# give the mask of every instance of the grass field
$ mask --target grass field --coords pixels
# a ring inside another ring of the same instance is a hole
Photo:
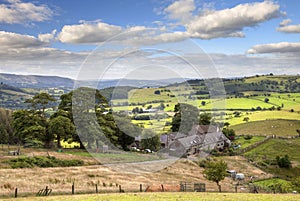
[[[251,145],[261,141],[265,139],[265,137],[261,136],[254,136],[250,139],[246,139],[243,136],[237,137],[236,140],[235,140],[232,142],[238,145],[241,145],[241,147],[239,148],[243,149]]]
[[[43,200],[48,201],[54,201],[58,200],[63,201],[97,201],[101,200],[110,201],[164,201],[168,200],[173,201],[194,201],[198,200],[205,201],[231,201],[235,200],[252,201],[271,201],[275,200],[284,201],[295,201],[300,200],[300,195],[288,194],[276,194],[276,196],[273,194],[260,194],[238,193],[237,194],[231,193],[196,193],[190,192],[186,193],[182,192],[178,193],[169,193],[165,192],[163,193],[137,193],[115,194],[109,194],[87,195],[79,195],[57,196],[43,197],[42,201]],[[13,200],[30,200],[34,201],[41,200],[40,196],[39,198],[19,198]]]
[[[290,179],[295,177],[300,176],[300,137],[295,139],[272,139],[268,141],[244,154],[244,156],[250,159],[261,166],[264,170],[285,179]],[[275,165],[270,165],[276,160],[276,156],[283,156],[288,155],[292,163],[292,168],[280,168]]]
[[[244,134],[244,135],[248,134],[253,135],[262,135],[266,136],[270,135],[285,136],[296,136],[300,135],[295,131],[300,128],[300,120],[286,120],[280,119],[282,120],[266,120],[250,122],[236,125],[229,127],[235,130],[236,134],[240,135]]]
[[[241,112],[241,115],[238,117],[234,117],[233,113],[231,112],[227,112],[226,119],[225,121],[230,123],[231,126],[244,123],[246,122],[242,120],[246,117],[249,117],[249,122],[253,122],[267,120],[275,120],[279,119],[294,120],[300,120],[300,113],[296,112],[284,111],[280,111],[274,110],[276,111],[272,111],[266,110],[268,111],[264,111],[246,112]]]
[[[245,156],[252,158],[256,160],[260,160],[264,158],[275,159],[277,155],[278,156],[285,156],[287,153],[292,161],[300,162],[300,138],[295,138],[297,139],[272,139],[254,149],[253,149],[245,154]]]

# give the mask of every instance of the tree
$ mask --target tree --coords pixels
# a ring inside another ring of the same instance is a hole
[[[36,140],[43,141],[45,136],[46,129],[43,124],[42,120],[40,116],[30,111],[24,110],[18,110],[13,113],[13,120],[12,125],[14,129],[14,136],[18,139],[18,143],[22,143],[23,144],[28,140]]]
[[[172,120],[172,125],[171,130],[174,132],[178,132],[187,133],[191,130],[192,126],[196,124],[197,125],[199,121],[199,112],[198,108],[188,104],[182,103],[178,103],[175,107],[174,111],[177,111],[173,117]]]
[[[25,101],[25,103],[30,103],[34,111],[35,110],[39,110],[41,113],[42,117],[45,117],[45,110],[49,103],[51,102],[55,102],[57,100],[48,94],[48,93],[43,92],[38,94],[37,94],[32,98]]]
[[[141,144],[144,149],[149,149],[155,151],[159,150],[160,146],[160,140],[158,135],[151,130],[149,129],[144,129],[142,133],[142,137]]]
[[[265,98],[264,101],[266,103],[270,102],[269,101],[269,98]]]
[[[212,120],[212,117],[210,113],[202,113],[201,115],[200,113],[199,124],[200,125],[210,125]]]
[[[229,122],[225,122],[224,125],[224,127],[228,128],[230,124]]]
[[[49,133],[54,137],[56,137],[57,143],[57,147],[60,148],[61,148],[61,141],[62,139],[67,140],[72,137],[72,133],[74,132],[75,128],[70,119],[66,117],[62,116],[57,116],[57,117],[50,119],[49,126]]]
[[[296,133],[297,131],[299,138],[300,136],[300,129],[296,129]]]
[[[0,143],[13,143],[14,141],[13,131],[12,122],[12,113],[14,113],[10,110],[5,109],[1,108],[0,109]]]
[[[203,173],[205,178],[216,183],[218,187],[219,191],[220,192],[221,192],[221,188],[220,181],[222,181],[225,177],[226,176],[227,164],[225,161],[221,160],[219,161],[212,161],[208,162]]]
[[[242,120],[248,123],[249,119],[249,117],[246,117]]]
[[[201,104],[203,106],[207,105],[206,104],[206,101],[202,101]]]
[[[276,160],[279,167],[282,168],[291,168],[292,166],[291,162],[288,155],[286,155],[282,157],[278,156],[276,156]]]
[[[232,141],[233,140],[234,140],[236,135],[234,130],[229,128],[223,128],[223,130],[222,131],[225,136]]]

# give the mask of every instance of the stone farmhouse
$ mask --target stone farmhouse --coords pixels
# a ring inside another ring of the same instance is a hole
[[[166,135],[162,135],[160,139],[161,141],[162,147],[170,156],[183,157],[193,156],[198,155],[202,152],[209,152],[214,149],[221,150],[231,145],[231,141],[220,131],[218,127],[214,126],[206,125],[194,125],[190,131],[186,134],[178,132],[174,132]]]

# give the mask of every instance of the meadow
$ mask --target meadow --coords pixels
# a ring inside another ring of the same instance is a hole
[[[300,154],[299,156],[300,148],[300,138],[296,138],[294,139],[271,139],[257,147],[245,153],[244,156],[255,163],[259,165],[260,168],[277,176],[283,179],[289,180],[296,177],[300,176]],[[279,168],[276,164],[276,156],[284,157],[282,156],[288,155],[290,162],[291,160],[292,168]]]
[[[299,136],[299,134],[295,131],[300,128],[300,120],[275,119],[271,119],[267,120],[261,120],[253,121],[236,125],[229,127],[235,130],[236,134],[241,135],[261,135],[270,136],[274,135],[279,136]]]

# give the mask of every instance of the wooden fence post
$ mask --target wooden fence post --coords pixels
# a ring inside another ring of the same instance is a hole
[[[142,192],[142,184],[140,184],[140,192]]]
[[[74,187],[74,183],[73,181],[72,188],[72,194],[74,194],[74,189],[75,191]]]
[[[96,194],[98,194],[98,184],[96,184]]]
[[[119,185],[119,191],[121,194],[122,190],[121,185]]]
[[[18,190],[18,188],[15,188],[15,198],[17,198]]]

